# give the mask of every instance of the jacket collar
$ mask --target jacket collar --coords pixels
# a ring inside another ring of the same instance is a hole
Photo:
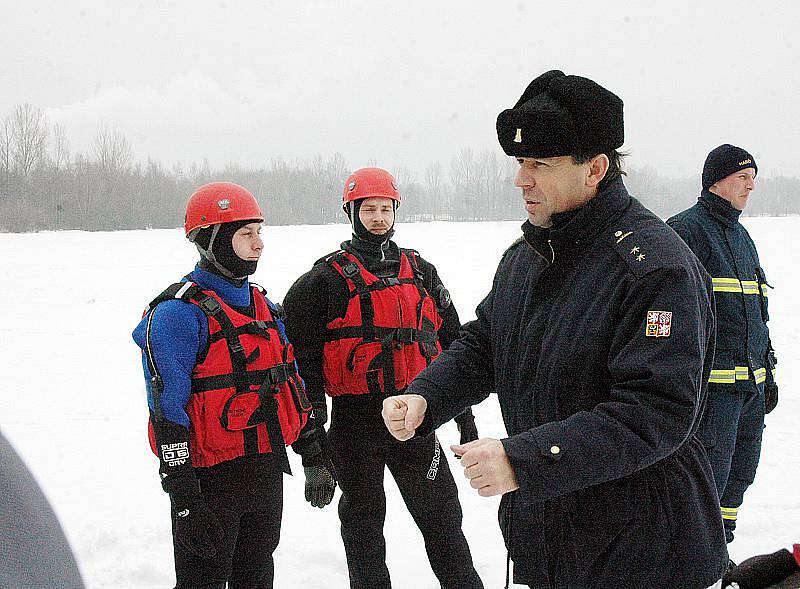
[[[350,240],[346,241],[341,244],[341,248],[351,252],[355,254],[364,260],[367,260],[380,262],[389,259],[399,260],[399,251],[397,245],[388,236],[385,241],[380,242],[364,239],[354,233]]]
[[[707,190],[703,190],[698,200],[700,204],[708,210],[712,216],[728,227],[735,227],[738,222],[742,211],[734,208],[729,201]]]
[[[392,240],[387,240],[385,244],[380,244],[358,239],[354,236],[351,240],[342,243],[341,248],[346,251],[355,255],[362,263],[368,271],[380,277],[392,277],[398,274],[400,267],[400,254],[398,246]]]
[[[522,227],[525,240],[543,257],[551,262],[560,254],[577,254],[585,250],[602,230],[630,205],[631,198],[621,178],[618,178],[579,209],[553,215],[553,227],[545,229],[534,226],[527,220]]]
[[[197,284],[204,290],[212,290],[229,305],[236,307],[245,307],[249,306],[251,302],[249,281],[245,278],[240,286],[235,285],[225,278],[215,273],[209,271],[203,268],[198,264],[188,277]]]

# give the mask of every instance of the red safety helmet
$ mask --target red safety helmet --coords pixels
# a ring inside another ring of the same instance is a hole
[[[394,177],[387,171],[380,168],[362,168],[352,173],[346,180],[343,195],[343,207],[349,202],[372,197],[386,197],[400,203],[401,199]]]
[[[237,221],[248,220],[263,222],[264,218],[258,203],[252,193],[243,187],[234,183],[226,182],[214,182],[199,187],[191,196],[187,204],[185,218],[185,231],[186,237],[192,239],[191,234],[197,229],[213,225]]]

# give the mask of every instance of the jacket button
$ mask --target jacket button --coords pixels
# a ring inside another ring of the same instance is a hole
[[[555,455],[559,454],[561,450],[559,446],[557,445],[552,445],[550,449],[551,454]]]

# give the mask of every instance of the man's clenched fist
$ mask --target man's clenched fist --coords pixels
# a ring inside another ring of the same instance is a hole
[[[427,402],[421,395],[400,395],[386,398],[383,402],[382,415],[387,428],[393,437],[401,441],[408,440],[414,436],[417,428],[422,424],[427,407]]]
[[[472,487],[478,490],[479,495],[486,497],[501,495],[519,488],[519,483],[501,441],[491,438],[483,438],[463,445],[452,445],[451,449],[457,456],[461,457],[461,465],[464,469],[464,476],[469,479]]]

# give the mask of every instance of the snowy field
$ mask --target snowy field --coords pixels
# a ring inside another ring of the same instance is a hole
[[[174,581],[167,498],[159,486],[156,459],[150,452],[146,437],[147,412],[139,352],[129,336],[148,300],[192,268],[197,255],[178,229],[105,233],[60,232],[0,236],[0,299],[5,313],[0,328],[0,356],[5,367],[0,427],[34,471],[60,518],[75,551],[86,582],[93,589],[139,589],[171,587]],[[780,406],[768,418],[760,470],[741,511],[736,542],[730,548],[735,561],[800,540],[800,445],[797,421],[800,411],[800,311],[797,303],[800,218],[757,218],[744,220],[758,247],[771,285],[771,334],[779,359]],[[398,244],[413,246],[437,266],[464,321],[474,317],[474,307],[488,290],[500,254],[519,235],[519,223],[439,223],[399,225],[396,237]],[[289,453],[296,476],[286,479],[282,539],[276,554],[276,588],[347,588],[347,573],[334,504],[323,510],[314,509],[303,500],[303,480],[299,457]],[[267,288],[272,299],[280,301],[293,280],[350,234],[346,226],[265,227],[266,250],[254,280]],[[481,499],[467,484],[456,461],[447,453],[460,487],[465,529],[477,568],[488,589],[503,587],[506,555],[496,520],[497,499]],[[386,528],[389,566],[395,588],[421,589],[438,587],[428,565],[420,536],[387,473],[388,514]],[[481,436],[505,436],[494,396],[475,409]],[[455,426],[449,423],[438,431],[444,445],[458,441]]]

